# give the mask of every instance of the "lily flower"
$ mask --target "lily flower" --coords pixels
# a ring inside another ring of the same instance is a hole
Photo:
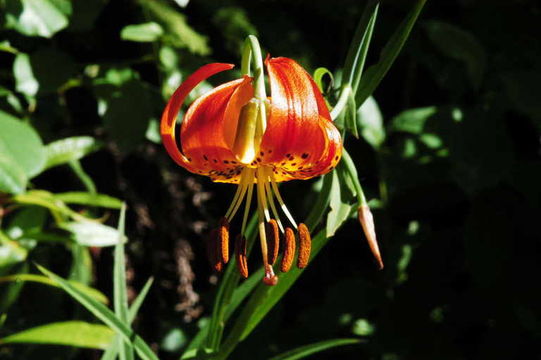
[[[334,125],[322,94],[309,74],[295,61],[286,57],[267,58],[265,62],[271,91],[271,97],[262,96],[256,87],[265,85],[263,81],[255,82],[253,78],[247,75],[219,86],[195,100],[189,107],[180,126],[180,146],[178,145],[176,124],[179,111],[186,97],[197,84],[219,72],[232,69],[234,65],[219,63],[207,64],[196,71],[184,81],[171,97],[163,113],[161,121],[161,134],[165,148],[176,163],[193,173],[210,177],[212,181],[237,184],[238,188],[231,204],[217,229],[212,233],[214,243],[210,245],[214,266],[219,271],[229,260],[229,225],[243,203],[245,204],[241,230],[235,241],[235,254],[237,266],[242,276],[247,277],[248,273],[245,229],[255,187],[256,193],[260,244],[265,272],[263,280],[267,285],[275,285],[278,280],[273,268],[278,256],[281,241],[284,248],[280,266],[282,272],[288,271],[292,265],[298,246],[297,267],[304,268],[309,261],[311,238],[306,224],[296,222],[284,202],[278,188],[278,183],[293,180],[304,180],[325,174],[333,169],[341,158],[342,144],[340,133]]]

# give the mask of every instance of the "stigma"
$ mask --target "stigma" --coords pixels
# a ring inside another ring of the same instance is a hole
[[[311,248],[311,238],[310,233],[306,225],[302,223],[297,224],[284,202],[278,188],[274,170],[272,165],[262,165],[257,167],[249,166],[243,167],[235,195],[224,217],[220,220],[218,228],[211,231],[209,258],[215,270],[221,271],[230,259],[235,259],[236,265],[241,276],[246,279],[249,274],[247,257],[253,244],[248,243],[249,238],[246,234],[247,222],[255,196],[258,225],[258,236],[264,271],[263,282],[267,285],[272,286],[278,284],[278,277],[275,272],[275,266],[282,272],[289,272],[295,259],[296,251],[298,249],[297,267],[302,269],[308,264]],[[231,224],[240,211],[241,223],[240,232],[234,237],[230,236]],[[230,256],[230,248],[234,248],[235,256]],[[235,238],[234,244],[229,240]],[[243,203],[245,207],[241,210]]]

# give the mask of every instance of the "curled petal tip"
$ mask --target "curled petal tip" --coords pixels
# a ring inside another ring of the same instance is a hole
[[[373,216],[368,205],[364,204],[358,208],[358,219],[361,224],[370,248],[372,253],[378,264],[378,267],[380,270],[384,268],[384,265],[382,259],[377,241]]]

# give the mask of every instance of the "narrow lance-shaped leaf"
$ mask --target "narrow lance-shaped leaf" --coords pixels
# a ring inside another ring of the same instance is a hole
[[[145,343],[143,339],[136,334],[111,311],[107,307],[81,292],[70,284],[69,282],[41,266],[37,265],[39,270],[61,286],[65,291],[99,319],[102,321],[116,332],[121,335],[124,341],[132,343],[139,356],[145,360],[158,360],[157,356],[152,351],[149,346]]]
[[[351,345],[360,343],[360,339],[332,339],[299,347],[282,354],[273,357],[269,360],[296,360],[304,358],[316,353],[335,347],[342,346]]]
[[[412,8],[402,23],[397,29],[387,43],[383,49],[378,63],[369,67],[361,79],[356,96],[356,102],[359,106],[363,104],[367,97],[370,96],[379,84],[396,59],[407,39],[426,1],[427,0],[417,0]]]
[[[14,344],[21,343],[61,345],[97,349],[105,349],[113,337],[114,333],[109,327],[99,324],[94,324],[81,321],[67,321],[65,322],[57,322],[31,328],[8,336],[4,338],[0,339],[0,345],[5,344]]]

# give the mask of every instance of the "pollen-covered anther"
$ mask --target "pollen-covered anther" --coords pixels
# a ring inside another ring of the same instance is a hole
[[[299,239],[299,253],[297,263],[297,267],[301,269],[306,267],[308,263],[310,257],[311,249],[311,236],[308,229],[306,225],[301,222],[298,227]]]
[[[209,261],[211,265],[216,271],[220,272],[223,268],[223,264],[221,258],[218,254],[219,253],[218,249],[219,245],[218,238],[218,229],[213,229],[210,233],[206,241],[207,256]]]
[[[224,217],[220,220],[220,224],[218,230],[218,239],[220,260],[226,265],[229,260],[229,221]]]
[[[236,236],[235,246],[236,264],[240,274],[243,278],[247,278],[249,273],[248,270],[246,250],[246,238],[240,234]]]
[[[280,239],[279,228],[276,219],[271,219],[267,224],[266,228],[267,232],[268,256],[268,263],[273,266],[278,256]]]
[[[267,264],[265,267],[265,274],[263,278],[263,281],[266,285],[271,286],[275,286],[278,282],[278,278],[274,273],[273,269],[271,265]]]
[[[288,226],[285,230],[284,250],[281,262],[280,267],[281,272],[288,272],[292,266],[295,254],[295,248],[296,248],[294,231]]]

